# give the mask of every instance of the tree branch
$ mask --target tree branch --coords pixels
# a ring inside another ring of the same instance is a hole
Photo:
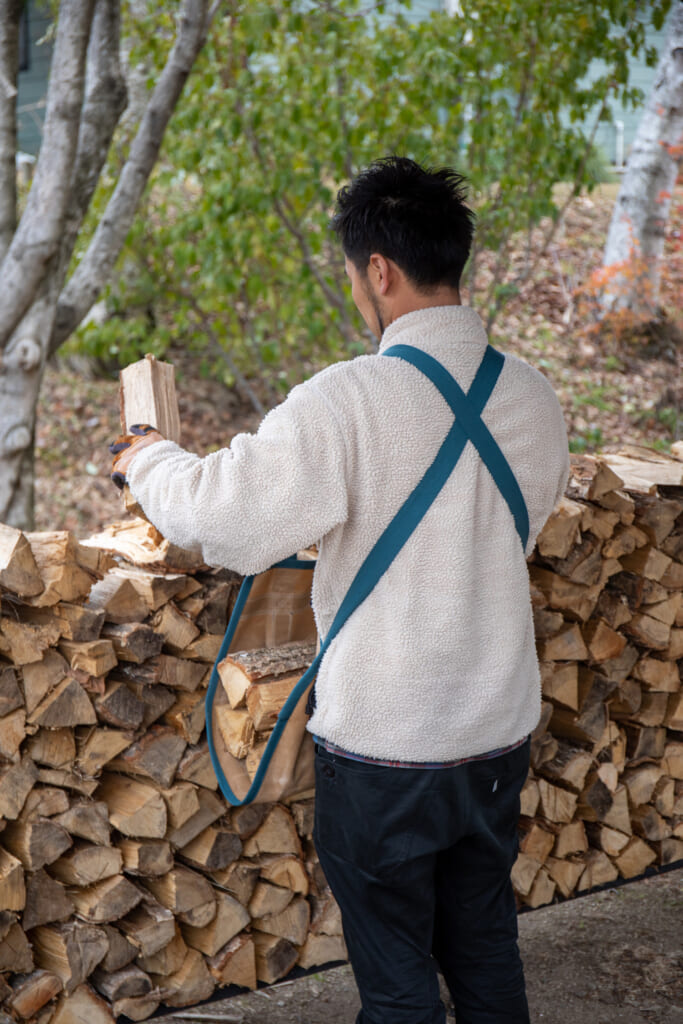
[[[340,313],[342,320],[340,327],[343,336],[347,342],[353,341],[354,333],[348,314],[347,304],[344,295],[334,290],[327,281],[316,261],[304,232],[295,220],[294,213],[286,197],[273,194],[271,197],[275,211],[286,229],[298,244],[303,259],[328,302],[332,306]],[[268,177],[264,159],[258,141],[249,125],[246,132],[256,157],[266,178]]]
[[[21,0],[0,0],[0,24],[3,30],[0,36],[0,262],[4,257],[16,228],[16,170],[15,163],[17,143],[16,114],[16,84],[19,60],[19,25],[23,5]]]
[[[240,371],[230,353],[221,344],[209,318],[194,295],[187,289],[184,294],[203,329],[216,355],[224,361],[235,380],[236,387],[243,397],[247,399],[258,414],[263,417],[267,411],[263,406],[244,374]]]
[[[185,0],[178,19],[179,25],[176,40],[148,104],[118,182],[87,251],[61,294],[49,351],[54,353],[78,325],[96,300],[109,277],[132,223],[141,197],[161,147],[165,130],[196,58],[205,41],[209,26],[209,0]],[[211,13],[217,9],[214,2]]]
[[[547,252],[558,230],[564,222],[568,208],[581,192],[581,179],[591,152],[596,133],[608,100],[606,91],[589,136],[586,141],[581,160],[574,183],[563,204],[547,229],[538,247],[533,262],[527,260],[524,269],[509,282],[510,287],[521,289],[532,279],[541,261]],[[507,250],[510,239],[508,237],[498,257],[496,274],[488,292],[488,300],[494,299],[493,307],[489,305],[489,314],[486,326],[488,331],[491,328],[505,301],[503,294],[494,298],[494,290],[500,282],[498,271],[504,254]]]
[[[354,176],[354,171],[352,161],[352,151],[350,141],[350,131],[344,99],[347,89],[345,75],[340,71],[336,77],[336,86],[340,109],[340,123],[344,144],[344,151],[343,162],[346,176],[350,181]]]
[[[79,120],[83,97],[85,74],[85,59],[92,19],[94,0],[75,0],[62,5],[57,25],[56,39],[53,53],[42,143],[33,182],[24,212],[0,267],[0,348],[4,348],[33,298],[47,266],[57,250],[63,231],[73,164],[77,148]]]
[[[507,258],[511,242],[511,235],[509,231],[498,245],[494,273],[486,294],[485,302],[488,313],[485,325],[486,331],[490,331],[495,319],[503,304],[504,300],[503,294],[498,290],[508,263]]]
[[[126,106],[127,94],[125,79],[121,69],[119,53],[120,35],[120,0],[96,0],[90,43],[87,54],[86,77],[86,94],[80,120],[79,139],[66,224],[61,246],[61,262],[65,273],[81,226],[98,182],[118,121]]]
[[[286,195],[281,195],[273,191],[271,195],[274,210],[285,228],[297,243],[304,261],[329,304],[337,310],[341,317],[341,323],[338,328],[347,344],[354,340],[355,334],[349,317],[347,304],[343,292],[337,292],[326,280],[312,251],[307,238],[299,223]],[[266,182],[273,180],[272,168],[268,168],[268,162],[241,100],[237,99],[235,109],[243,121],[245,134],[256,160]],[[243,57],[242,64],[244,70],[248,70],[246,61]]]
[[[514,283],[523,286],[532,278],[540,262],[554,239],[559,228],[564,222],[568,208],[580,193],[582,188],[581,180],[593,146],[597,131],[608,102],[607,94],[602,99],[601,106],[595,119],[592,130],[586,142],[579,167],[575,177],[574,184],[559,211],[547,230],[537,251],[535,259],[532,265],[526,267],[524,272],[517,277]]]
[[[304,233],[293,219],[293,212],[285,197],[281,200],[278,196],[273,196],[274,207],[283,224],[298,244],[304,260],[328,302],[342,314],[345,327],[348,321],[347,305],[343,294],[338,294],[329,284],[324,277],[317,263]]]
[[[274,388],[269,377],[269,368],[263,359],[260,347],[253,335],[249,314],[250,306],[247,294],[246,281],[243,280],[240,290],[240,302],[235,303],[235,313],[246,344],[257,363],[260,371],[260,379],[267,392],[268,401],[271,407],[277,404],[281,397]]]

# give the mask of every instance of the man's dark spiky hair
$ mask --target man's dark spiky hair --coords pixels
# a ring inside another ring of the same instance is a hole
[[[474,213],[465,205],[467,180],[451,168],[426,169],[407,157],[389,156],[372,163],[338,193],[336,213],[331,223],[341,242],[345,254],[361,272],[365,272],[371,253],[378,253],[395,262],[415,285],[427,291],[444,283],[457,288],[470,250],[474,227]]]

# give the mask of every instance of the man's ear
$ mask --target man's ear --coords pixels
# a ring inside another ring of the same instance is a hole
[[[374,253],[370,255],[368,263],[368,275],[374,286],[379,294],[385,295],[395,281],[397,269],[394,263],[378,253]]]

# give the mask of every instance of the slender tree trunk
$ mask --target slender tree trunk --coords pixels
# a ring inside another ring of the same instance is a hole
[[[67,283],[60,298],[49,350],[53,354],[78,326],[97,299],[108,281],[132,223],[150,174],[158,157],[166,128],[197,56],[204,43],[211,21],[218,7],[218,0],[209,10],[209,0],[185,0],[177,16],[178,32],[175,43],[148,103],[128,157],[107,207],[98,225],[87,251]]]
[[[6,252],[0,284],[3,307],[0,316],[0,340],[3,351],[0,366],[0,521],[24,528],[34,525],[34,447],[37,404],[58,302],[75,239],[89,199],[84,201],[87,184],[83,172],[82,142],[88,135],[88,125],[80,124],[98,75],[92,73],[90,86],[86,93],[86,56],[92,37],[94,0],[74,0],[61,11],[50,77],[43,140],[33,186],[23,215]],[[99,8],[114,4],[119,0],[99,0]]]
[[[602,276],[605,282],[602,300],[602,314],[626,310],[645,317],[654,317],[657,311],[665,230],[683,151],[683,2],[676,0],[666,40],[651,94],[642,115],[612,217],[604,256]]]
[[[16,331],[12,342],[3,355],[0,383],[0,402],[2,406],[2,432],[0,455],[0,521],[24,529],[34,526],[34,448],[37,404],[46,361],[47,343],[54,319],[57,296],[47,277],[40,295],[33,304]]]
[[[16,178],[15,159],[17,140],[16,105],[19,46],[19,25],[22,8],[22,0],[0,0],[0,197],[0,263],[10,243],[16,227]]]
[[[178,12],[176,41],[147,106],[128,159],[92,243],[70,280],[65,284],[68,267],[119,120],[126,104],[126,88],[120,65],[120,0],[61,0],[48,94],[43,140],[32,188],[20,223],[16,226],[16,191],[3,183],[11,160],[11,182],[15,183],[16,132],[14,106],[4,100],[3,87],[11,90],[16,79],[17,44],[6,25],[22,6],[21,0],[0,0],[0,321],[0,521],[28,529],[34,522],[34,445],[37,402],[46,361],[75,328],[105,286],[134,217],[142,193],[159,151],[164,132],[186,79],[203,44],[220,0],[184,0]]]
[[[51,66],[42,142],[33,180],[24,211],[0,267],[0,348],[5,349],[11,342],[13,333],[34,300],[62,237],[70,194],[70,186],[78,142],[79,126],[85,86],[86,57],[95,0],[68,0],[60,9]]]

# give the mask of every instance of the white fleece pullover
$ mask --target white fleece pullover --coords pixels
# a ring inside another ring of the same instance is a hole
[[[473,756],[519,741],[535,727],[540,713],[540,689],[526,563],[536,537],[565,488],[569,465],[566,433],[559,401],[544,376],[519,359],[509,354],[482,416],[509,462],[525,497],[531,527],[524,553],[510,511],[474,447],[468,443],[452,475],[412,536],[365,602],[353,613],[326,653],[316,683],[317,705],[309,731],[353,753],[384,760],[441,762]],[[313,607],[320,635],[325,635],[358,567],[433,460],[454,419],[451,410],[432,383],[407,362],[379,354],[335,364],[299,386],[264,419],[256,435],[240,434],[227,448],[201,458],[166,440],[141,451],[127,473],[131,491],[151,521],[176,545],[200,552],[207,563],[251,575],[316,542],[320,547],[313,588]],[[410,312],[387,327],[379,353],[394,344],[416,345],[440,361],[467,392],[488,343],[481,319],[471,307],[445,306]]]

